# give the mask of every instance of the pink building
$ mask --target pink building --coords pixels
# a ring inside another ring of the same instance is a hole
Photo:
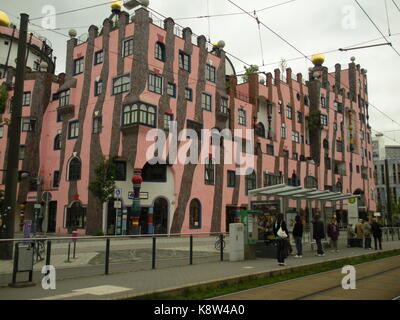
[[[80,43],[73,35],[67,43],[66,73],[56,76],[47,72],[30,72],[26,74],[21,141],[20,170],[29,172],[32,177],[41,177],[41,191],[49,191],[52,196],[42,227],[49,232],[66,233],[76,228],[79,233],[93,234],[102,230],[114,234],[117,221],[114,200],[104,205],[88,191],[89,182],[96,178],[95,169],[104,156],[116,163],[116,187],[121,190],[122,211],[127,213],[129,233],[132,225],[132,201],[129,196],[133,189],[131,179],[134,169],[142,169],[140,233],[151,232],[154,225],[154,233],[218,232],[226,230],[238,209],[247,207],[247,190],[282,182],[363,195],[359,210],[367,214],[375,210],[373,168],[371,156],[371,129],[368,124],[367,73],[352,61],[346,71],[338,65],[332,74],[317,60],[306,81],[301,74],[293,75],[288,68],[283,76],[278,69],[273,74],[250,74],[247,82],[239,84],[233,68],[221,45],[210,47],[203,36],[195,37],[189,28],[179,30],[171,18],[165,19],[163,27],[153,23],[146,8],[139,8],[131,20],[127,12],[114,12],[111,17],[104,20],[102,28],[90,26],[87,41]],[[236,164],[224,164],[224,152],[221,148],[220,163],[215,163],[215,153],[201,160],[207,164],[190,164],[174,163],[153,165],[147,164],[146,153],[153,142],[145,140],[150,129],[157,128],[169,132],[169,120],[176,120],[178,132],[185,128],[191,128],[198,132],[202,129],[255,129],[254,144],[255,160],[248,176],[235,174]],[[25,205],[23,219],[32,219],[37,192],[35,179],[19,182],[18,202]],[[0,130],[0,167],[5,168],[7,129]],[[12,72],[2,81],[7,86],[9,98],[13,96]],[[288,207],[303,212],[307,204],[289,201]],[[263,207],[266,214],[274,214],[275,201],[271,201]],[[342,215],[345,221],[346,208],[342,202],[332,214]],[[7,107],[3,116],[8,118],[10,111]],[[314,211],[318,212],[318,204],[314,204]],[[17,230],[21,219],[16,219]]]

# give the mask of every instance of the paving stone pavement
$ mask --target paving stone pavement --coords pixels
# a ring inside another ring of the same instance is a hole
[[[337,254],[327,251],[325,257],[318,257],[311,251],[305,252],[302,259],[296,259],[290,256],[286,261],[287,267],[278,267],[275,259],[259,259],[236,262],[215,262],[199,263],[195,261],[193,265],[174,266],[156,269],[97,276],[81,276],[78,269],[75,278],[56,281],[56,290],[44,290],[40,283],[42,278],[33,278],[38,282],[37,286],[25,288],[14,288],[6,287],[0,288],[0,299],[15,299],[19,300],[32,299],[62,299],[85,300],[126,298],[135,295],[153,293],[162,290],[178,288],[207,282],[260,273],[265,271],[278,270],[295,266],[311,264],[346,257],[352,257],[375,252],[375,250],[366,250],[362,248],[341,248]],[[400,241],[383,242],[384,250],[400,249]]]

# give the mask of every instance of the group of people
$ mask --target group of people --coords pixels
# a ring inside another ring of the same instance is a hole
[[[279,266],[285,266],[285,258],[289,255],[291,250],[290,246],[288,229],[282,213],[277,215],[276,220],[273,226],[273,231],[277,244],[277,258]],[[376,219],[372,219],[372,223],[360,219],[359,223],[355,226],[354,232],[354,236],[361,240],[361,248],[362,246],[362,239],[365,238],[365,249],[371,249],[371,235],[373,235],[375,242],[375,250],[378,250],[378,243],[379,245],[379,249],[382,250],[382,233],[380,224],[378,223]],[[325,256],[322,241],[325,238],[325,229],[324,224],[320,219],[320,215],[315,215],[313,219],[313,238],[316,242],[317,248],[316,256]],[[297,253],[294,258],[302,258],[302,248],[303,224],[299,215],[296,215],[292,233],[295,242]],[[330,245],[332,252],[338,252],[338,242],[340,230],[338,223],[335,217],[333,217],[327,227],[327,234],[330,239]],[[353,230],[351,224],[349,229]]]
[[[348,237],[348,247],[363,247],[364,242],[364,249],[372,249],[371,245],[372,239],[372,235],[374,238],[375,250],[378,250],[378,245],[380,250],[382,250],[382,231],[381,226],[378,222],[376,218],[373,218],[371,222],[367,220],[360,219],[353,229],[352,224],[349,224],[347,229]]]

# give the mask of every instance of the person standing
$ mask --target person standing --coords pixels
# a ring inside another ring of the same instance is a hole
[[[295,241],[297,252],[297,256],[296,254],[295,258],[302,258],[302,243],[303,229],[303,225],[301,221],[301,219],[299,215],[298,214],[295,218],[295,223],[293,229],[293,236]]]
[[[366,221],[363,224],[363,229],[365,241],[365,245],[364,248],[367,249],[372,249],[371,244],[371,226],[368,220],[364,220]]]
[[[287,227],[286,223],[283,218],[283,214],[279,213],[273,226],[273,230],[277,244],[277,258],[279,266],[285,266],[284,259],[285,261],[287,247],[286,243],[288,238],[289,233]]]
[[[364,237],[363,224],[362,225],[363,220],[361,218],[358,223],[355,226],[355,230],[358,247],[363,247],[363,235]]]
[[[339,230],[339,226],[335,218],[332,218],[331,222],[328,226],[328,236],[330,237],[331,241],[330,241],[332,252],[338,252],[338,245]]]
[[[322,243],[322,239],[326,238],[325,237],[324,225],[322,221],[320,221],[320,217],[318,214],[314,216],[313,227],[313,239],[317,240],[316,241],[317,247],[317,256],[323,256],[325,255],[323,250]]]
[[[375,250],[378,250],[378,241],[379,243],[379,250],[382,250],[382,232],[381,225],[378,223],[376,218],[374,218],[371,226],[371,230],[374,238],[375,248]]]
[[[348,224],[347,229],[347,248],[354,247],[354,240],[356,236],[354,229],[352,224]]]

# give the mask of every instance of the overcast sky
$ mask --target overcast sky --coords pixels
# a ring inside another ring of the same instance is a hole
[[[258,12],[259,19],[306,55],[350,46],[382,37],[358,6],[354,0],[232,0],[247,11],[259,10],[282,3],[288,3]],[[184,19],[179,18],[242,12],[226,0],[150,0],[150,7],[166,16],[174,18],[177,23],[189,27],[198,35],[203,34],[213,42],[223,39],[226,44],[225,50],[250,64],[262,65],[261,70],[270,72],[279,67],[279,60],[301,57],[299,53],[261,25],[261,33],[263,53],[262,57],[257,22],[246,14],[206,18]],[[370,102],[391,117],[397,124],[370,107],[370,123],[373,129],[380,131],[399,130],[398,132],[384,132],[385,135],[400,142],[400,87],[399,79],[400,71],[400,57],[388,46],[384,46],[345,52],[327,53],[324,65],[332,72],[336,63],[346,66],[350,61],[350,57],[355,56],[358,64],[368,70],[369,94]],[[72,0],[12,0],[1,4],[0,9],[18,16],[22,12],[29,14],[32,19],[42,16],[43,6],[50,5],[55,7],[57,13],[108,2],[104,0],[88,0],[84,1]],[[390,25],[391,36],[387,38],[400,53],[400,12],[395,6],[392,0],[386,0],[388,9],[389,25],[385,8],[385,0],[359,0],[359,2],[384,34],[388,37]],[[56,17],[56,26],[62,34],[67,34],[69,28],[73,27],[78,31],[78,35],[86,33],[91,24],[100,25],[110,12],[108,4]],[[58,58],[57,72],[64,72],[66,42],[67,38],[46,30],[37,31],[50,40]],[[296,73],[301,72],[305,77],[308,69],[312,64],[304,58],[286,63]],[[244,64],[232,59],[237,71],[244,71]],[[367,43],[372,44],[385,43],[384,38]],[[394,140],[386,139],[387,144],[395,144]],[[37,30],[42,28],[30,25],[31,30]],[[11,16],[11,20],[18,25],[19,21]],[[41,26],[41,19],[32,21]],[[399,8],[400,0],[394,0]]]

